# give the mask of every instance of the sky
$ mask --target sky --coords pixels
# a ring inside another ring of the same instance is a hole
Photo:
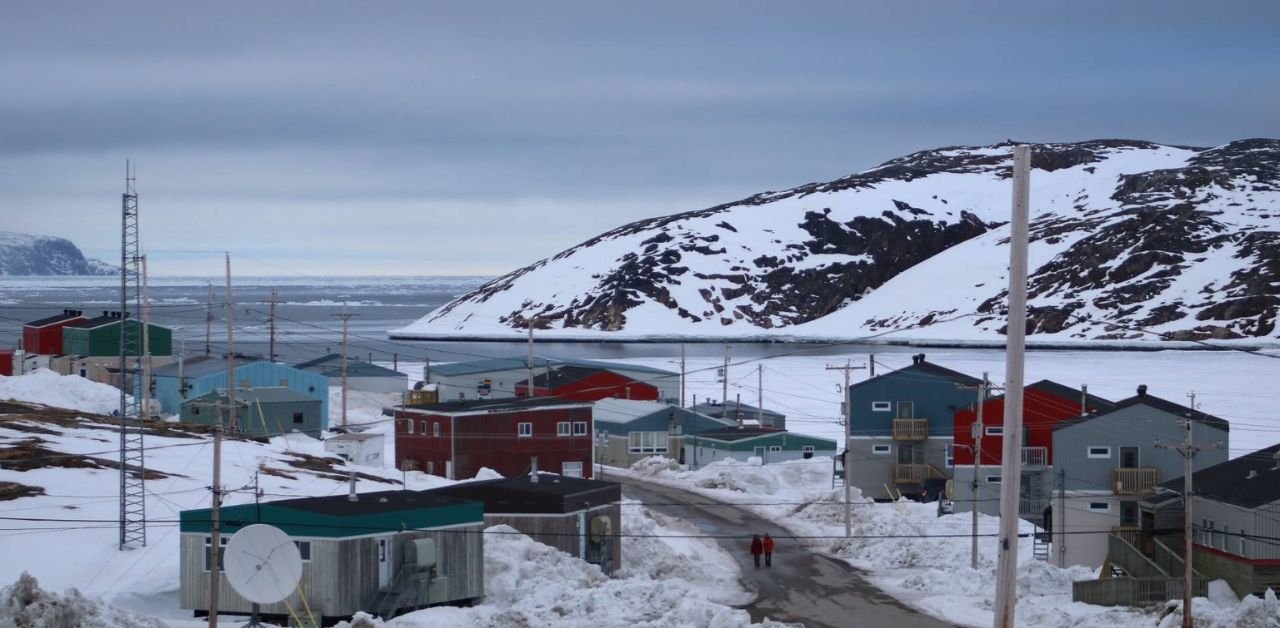
[[[523,266],[626,222],[726,203],[760,192],[842,177],[918,150],[1004,141],[1068,141],[1120,137],[1199,146],[1280,134],[1280,2],[1251,2],[705,2],[54,2],[0,4],[0,230],[68,237],[91,257],[119,259],[120,201],[127,158],[136,165],[142,239],[151,272],[161,275],[218,275],[227,250],[241,273],[264,275],[494,275]]]

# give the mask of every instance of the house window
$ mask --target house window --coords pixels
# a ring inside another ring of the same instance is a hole
[[[557,422],[557,435],[558,437],[571,435],[571,422]]]
[[[985,426],[985,436],[1003,436],[1003,425],[994,425],[992,426]]]
[[[410,419],[406,419],[406,434],[414,434],[414,420]]]
[[[892,407],[891,402],[887,401],[872,401],[872,412],[887,412],[891,411]]]
[[[576,436],[581,435],[585,435],[588,433],[587,428],[587,422],[573,422],[573,434]]]
[[[630,453],[666,453],[668,449],[667,445],[668,439],[668,433],[658,431],[650,432],[634,431],[629,433],[628,438],[628,449]]]
[[[986,483],[991,484],[1000,484],[1003,478],[999,475],[987,475],[985,479]]]
[[[944,466],[949,467],[955,467],[954,451],[954,447],[952,444],[948,444],[945,449],[945,455]]]
[[[1242,527],[1239,532],[1240,536],[1238,538],[1238,554],[1241,556],[1247,556],[1247,550],[1245,534],[1246,534],[1245,530]]]
[[[582,462],[578,461],[579,462],[562,462],[562,476],[571,477],[579,478],[583,477],[583,467]]]
[[[198,405],[194,405],[194,403],[191,407],[191,414],[194,415],[200,415],[200,406]]]
[[[1089,502],[1088,507],[1089,512],[1098,513],[1109,513],[1111,510],[1111,506],[1110,502]]]
[[[873,454],[886,455],[891,454],[891,445],[885,444],[877,444],[873,446]]]
[[[302,424],[304,421],[304,413],[300,411],[296,411],[292,413],[293,424]]]
[[[770,446],[769,448],[769,452],[781,452],[782,449],[781,446]]]
[[[211,555],[210,550],[212,542],[211,537],[207,536],[204,539],[204,571],[210,571],[211,563],[210,559]],[[224,570],[224,559],[223,555],[229,539],[228,535],[220,535],[219,543],[220,547],[218,554],[218,564],[219,570]]]
[[[428,461],[426,467],[426,473],[430,475],[434,475],[434,461]]]
[[[1111,446],[1089,446],[1087,449],[1087,457],[1091,459],[1111,459]]]
[[[898,409],[897,418],[914,418],[914,402],[910,401],[898,401]]]
[[[311,559],[311,545],[310,541],[294,541],[299,551],[299,553],[303,562],[309,562]]]
[[[433,422],[433,436],[440,437],[441,430],[439,422]]]
[[[517,424],[517,429],[518,437],[531,437],[533,433],[532,424],[531,422],[522,422]]]
[[[420,432],[424,435],[428,434],[427,424],[429,423],[425,420],[420,420]]]
[[[803,457],[805,459],[811,459],[814,455],[814,446],[810,445],[806,445],[802,447]]]

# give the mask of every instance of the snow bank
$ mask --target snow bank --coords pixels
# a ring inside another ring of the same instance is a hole
[[[41,628],[59,628],[79,626],[93,626],[103,628],[142,628],[147,627],[164,628],[165,624],[157,620],[109,606],[100,601],[87,598],[74,588],[62,595],[40,589],[37,579],[24,571],[15,583],[0,589],[0,626],[6,627]]]
[[[120,389],[76,376],[64,376],[45,368],[30,373],[16,376],[0,376],[0,399],[22,401],[99,414],[108,414],[120,408]]]

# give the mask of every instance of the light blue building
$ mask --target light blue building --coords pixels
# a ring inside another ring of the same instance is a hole
[[[152,373],[152,397],[158,401],[164,414],[179,414],[183,402],[228,386],[226,359],[202,356],[157,368]],[[239,388],[285,387],[320,401],[321,405],[321,426],[327,429],[329,418],[328,379],[323,375],[264,360],[252,359],[237,359],[235,377]]]

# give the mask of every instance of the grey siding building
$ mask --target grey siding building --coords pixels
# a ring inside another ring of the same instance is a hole
[[[1183,475],[1183,458],[1175,449],[1155,447],[1157,442],[1177,445],[1185,438],[1184,420],[1190,419],[1193,442],[1201,444],[1223,442],[1223,449],[1205,448],[1193,459],[1193,470],[1200,470],[1226,461],[1229,425],[1225,420],[1148,394],[1146,386],[1139,386],[1137,395],[1118,402],[1112,411],[1062,422],[1055,428],[1053,436],[1054,465],[1058,472],[1053,504],[1053,560],[1060,565],[1101,566],[1107,555],[1107,530],[1133,538],[1140,526],[1140,499],[1153,495],[1159,483]]]
[[[511,356],[462,362],[431,365],[424,377],[428,383],[439,385],[440,402],[466,400],[515,398],[516,383],[528,379],[528,356]],[[601,361],[547,357],[534,355],[533,368],[535,379],[550,367],[571,366],[605,369],[658,388],[660,401],[678,403],[680,392],[680,373],[638,365]]]
[[[728,458],[745,463],[752,458],[758,458],[764,464],[813,459],[820,456],[828,458],[835,455],[837,449],[835,441],[823,438],[797,434],[765,427],[735,427],[685,436],[684,442],[684,458],[691,471]],[[829,465],[829,460],[821,464]]]
[[[916,354],[910,366],[883,374],[850,386],[848,391],[849,461],[846,477],[848,482],[861,490],[864,496],[879,499],[895,497],[887,491],[914,493],[924,479],[948,477],[955,411],[976,403],[979,379],[927,362],[924,354]]]
[[[593,417],[595,432],[600,441],[597,447],[597,462],[614,467],[627,467],[639,460],[650,456],[657,455],[678,459],[683,463],[683,443],[685,435],[734,427],[736,423],[706,416],[690,410],[663,403],[618,399],[605,399],[593,403]]]
[[[320,401],[286,387],[241,388],[235,391],[237,422],[241,433],[259,436],[271,436],[298,431],[318,438],[323,428],[322,405]],[[195,398],[181,404],[180,422],[212,425],[217,417],[217,406],[230,404],[225,390],[218,390]],[[229,421],[224,417],[223,427],[229,427]]]

